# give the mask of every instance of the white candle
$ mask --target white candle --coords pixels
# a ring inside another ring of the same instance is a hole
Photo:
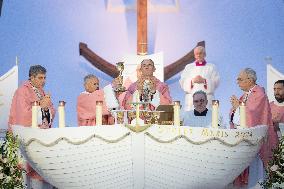
[[[96,125],[102,125],[102,106],[103,102],[101,101],[97,101],[96,104]]]
[[[240,125],[242,128],[246,128],[246,107],[244,102],[241,102],[240,107],[239,105],[240,111]]]
[[[35,101],[32,106],[32,128],[38,128],[38,112],[40,107],[38,102],[36,101]]]
[[[180,126],[180,102],[178,101],[174,101],[174,107],[173,105],[174,113],[174,125],[176,126]]]
[[[139,125],[139,121],[140,115],[139,117],[140,112],[140,108],[138,102],[140,102],[139,96],[139,92],[137,90],[136,100],[136,104],[137,102],[136,107],[136,125]]]
[[[65,102],[63,101],[59,101],[58,111],[59,119],[59,128],[64,128],[65,126]]]
[[[219,105],[219,101],[217,100],[212,100],[212,127],[214,128],[218,128],[218,117]]]

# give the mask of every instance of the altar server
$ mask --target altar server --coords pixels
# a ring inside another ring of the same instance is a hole
[[[186,65],[186,66],[181,74],[181,77],[179,81],[181,87],[185,92],[186,93],[185,98],[185,105],[184,110],[186,111],[193,110],[193,96],[194,92],[201,90],[205,92],[206,92],[208,101],[211,102],[214,98],[214,92],[218,86],[219,85],[219,81],[220,79],[219,74],[214,64],[208,63],[206,62],[205,57],[206,55],[205,48],[201,46],[199,46],[194,49],[194,55],[196,60],[195,63]],[[211,103],[209,103],[207,107],[211,109]]]
[[[193,100],[194,110],[188,111],[184,111],[182,116],[183,124],[183,125],[187,126],[196,127],[210,127],[211,125],[212,115],[212,111],[206,108],[208,102],[206,93],[203,91],[196,91],[193,95]]]

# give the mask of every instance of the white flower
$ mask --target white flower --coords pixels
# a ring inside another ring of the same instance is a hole
[[[0,173],[0,179],[1,181],[4,177],[3,173]]]
[[[4,158],[3,161],[3,163],[6,163],[7,162],[7,158]]]
[[[6,180],[8,183],[11,179],[11,177],[9,176],[8,177],[7,175]]]
[[[278,165],[274,165],[270,167],[270,170],[273,171],[277,171],[278,169]]]

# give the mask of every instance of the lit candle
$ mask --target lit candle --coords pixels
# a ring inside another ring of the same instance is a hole
[[[174,107],[173,105],[174,113],[174,125],[176,126],[180,126],[180,101],[174,101]]]
[[[38,102],[36,101],[35,101],[32,106],[32,128],[38,128],[38,112],[40,107]]]
[[[64,128],[65,126],[65,103],[67,103],[63,101],[59,101],[58,111],[59,119],[58,117],[59,121],[59,128]]]
[[[212,100],[212,127],[214,128],[218,128],[218,117],[219,101],[217,100]]]
[[[103,102],[101,101],[96,101],[96,125],[102,125],[102,108]]]
[[[240,125],[242,128],[246,128],[246,106],[244,102],[241,102],[240,107],[239,105],[240,111]]]
[[[139,96],[139,92],[137,90],[136,100],[136,104],[137,102],[136,107],[136,125],[139,125],[139,119],[140,115],[139,117],[140,109],[138,102],[140,102]]]

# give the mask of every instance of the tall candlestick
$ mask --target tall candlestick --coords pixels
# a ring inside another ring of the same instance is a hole
[[[59,128],[64,128],[65,126],[65,103],[67,103],[63,101],[59,101],[58,111],[59,119]]]
[[[240,111],[240,125],[242,128],[246,128],[246,106],[244,102],[241,102],[240,107],[239,105]]]
[[[218,128],[218,117],[219,105],[219,101],[217,100],[212,100],[212,127],[214,128]]]
[[[176,126],[180,126],[180,101],[174,101],[174,107],[173,105],[174,113],[174,125]]]
[[[96,104],[96,125],[102,125],[102,108],[103,102],[101,101],[97,101]]]
[[[40,107],[38,102],[36,101],[35,101],[32,106],[32,128],[38,128],[38,112]]]
[[[140,112],[140,108],[138,102],[140,102],[139,96],[139,92],[137,92],[136,99],[136,104],[137,102],[136,107],[136,125],[139,125],[139,121],[140,115],[139,117]]]

